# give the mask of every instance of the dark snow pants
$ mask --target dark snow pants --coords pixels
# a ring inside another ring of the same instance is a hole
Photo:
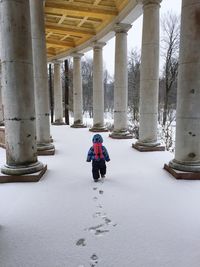
[[[98,160],[100,161],[93,160],[92,163],[92,169],[93,179],[96,180],[101,176],[99,175],[104,176],[106,173],[106,167],[105,160],[103,159]]]

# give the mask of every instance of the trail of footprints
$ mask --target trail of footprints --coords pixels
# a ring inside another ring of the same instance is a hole
[[[86,228],[83,230],[89,232],[95,236],[103,236],[108,233],[110,232],[110,227],[115,227],[118,225],[117,224],[112,222],[112,221],[103,210],[103,208],[102,204],[98,203],[99,197],[98,199],[99,196],[104,194],[104,192],[103,190],[98,188],[99,187],[93,187],[93,191],[97,194],[93,197],[93,200],[97,208],[95,212],[92,216],[94,219],[99,218],[103,221],[102,222],[93,226]],[[90,258],[89,266],[92,267],[94,267],[98,266],[98,262],[99,260],[98,256],[94,253],[93,253]],[[81,238],[76,241],[76,246],[83,246],[81,247],[87,246],[86,240],[85,238]],[[83,265],[82,265],[77,266],[80,267],[87,267]],[[103,180],[101,183],[103,184]]]

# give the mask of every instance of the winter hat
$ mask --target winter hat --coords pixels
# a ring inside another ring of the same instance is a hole
[[[94,142],[92,143],[103,143],[103,139],[101,135],[99,134],[95,134],[93,137],[92,141]]]

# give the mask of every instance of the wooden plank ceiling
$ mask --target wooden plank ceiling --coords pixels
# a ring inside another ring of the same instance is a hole
[[[48,59],[57,56],[66,52],[82,44],[87,41],[99,32],[111,22],[120,12],[128,3],[129,0],[45,0],[45,17],[46,37],[47,53]]]

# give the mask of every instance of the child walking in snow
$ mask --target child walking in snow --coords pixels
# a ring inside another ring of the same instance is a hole
[[[93,137],[92,142],[93,140],[93,145],[89,150],[87,157],[87,162],[90,162],[92,159],[92,172],[94,181],[97,182],[101,175],[102,178],[104,178],[106,173],[106,165],[105,161],[110,161],[109,155],[106,148],[102,145],[103,141],[103,139],[101,135],[99,134],[95,134]]]

